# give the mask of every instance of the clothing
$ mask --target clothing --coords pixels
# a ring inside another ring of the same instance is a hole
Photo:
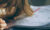
[[[14,24],[18,25],[27,26],[42,26],[47,24],[50,23],[50,5],[48,6],[31,6],[33,5],[30,6],[33,10],[34,11],[39,8],[41,8],[36,12],[32,15],[32,16],[21,19],[15,22],[17,23]]]

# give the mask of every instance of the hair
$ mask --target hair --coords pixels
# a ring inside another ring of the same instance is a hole
[[[31,16],[32,16],[33,12],[31,8],[30,7],[28,0],[17,0],[18,7],[21,8],[22,6],[22,9],[26,15]]]
[[[31,8],[30,7],[28,0],[10,0],[6,3],[8,4],[5,6],[7,8],[6,12],[7,10],[7,15],[8,15],[8,11],[9,12],[9,16],[7,16],[5,17],[9,19],[10,19],[20,15],[25,13],[27,16],[32,16],[33,12]],[[14,9],[14,10],[13,11],[13,9]]]
[[[4,4],[1,6],[0,7],[2,7],[6,8],[6,17],[2,18],[7,22],[5,23],[9,23],[8,24],[13,22],[13,19],[11,22],[11,18],[12,19],[15,17],[19,17],[19,15],[24,14],[26,14],[28,16],[32,16],[33,12],[31,8],[30,7],[29,2],[28,4],[28,0],[8,0],[10,1],[6,2],[7,5]],[[8,27],[12,27],[10,26],[12,25],[8,26]],[[10,21],[9,22],[9,20],[10,20]]]

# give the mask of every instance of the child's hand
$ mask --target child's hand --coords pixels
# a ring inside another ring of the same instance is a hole
[[[6,22],[1,18],[0,19],[0,30],[2,30],[6,28],[7,26]]]

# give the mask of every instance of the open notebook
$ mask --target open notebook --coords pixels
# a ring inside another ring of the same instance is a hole
[[[50,5],[46,6],[31,6],[33,5],[29,6],[35,11],[37,9],[39,10],[35,12],[32,16],[21,19],[15,22],[17,23],[14,24],[18,25],[27,26],[42,26],[50,23]],[[38,9],[39,8],[41,9]]]

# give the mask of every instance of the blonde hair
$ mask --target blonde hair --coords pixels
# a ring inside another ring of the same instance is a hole
[[[28,16],[32,16],[34,12],[30,7],[28,0],[11,0],[7,2],[5,6],[2,7],[5,7],[6,5],[6,15],[8,19],[9,17],[12,18],[13,16],[13,18],[20,15],[24,13]]]
[[[28,0],[23,0],[24,2],[23,1],[24,5],[22,4],[22,0],[17,0],[18,7],[22,7],[23,5],[23,10],[26,15],[31,16],[32,16],[33,12],[31,8],[30,7],[29,2],[28,4]]]

